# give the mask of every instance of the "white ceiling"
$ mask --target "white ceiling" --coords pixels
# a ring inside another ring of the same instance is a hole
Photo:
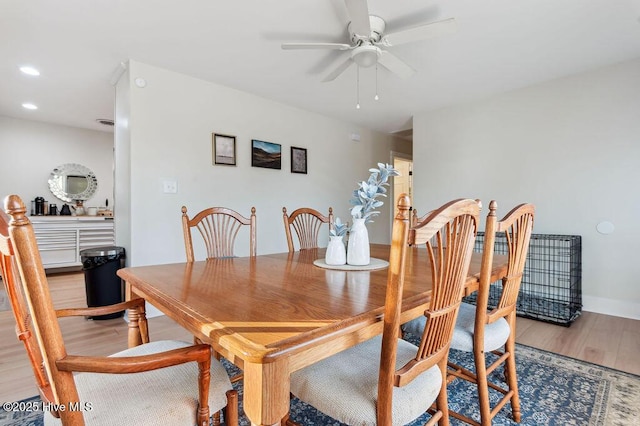
[[[94,121],[99,118],[113,118],[114,90],[109,81],[120,62],[132,59],[252,93],[284,103],[388,133],[410,128],[413,113],[437,108],[640,57],[640,0],[431,0],[369,0],[369,12],[385,19],[389,31],[452,17],[457,21],[457,32],[437,38],[388,48],[417,71],[411,78],[403,80],[380,67],[378,73],[379,101],[374,101],[375,68],[361,69],[360,110],[356,110],[356,67],[352,67],[331,83],[321,81],[340,61],[339,51],[280,49],[281,42],[348,42],[346,27],[349,20],[343,0],[242,0],[230,1],[198,0],[1,0],[0,15],[0,115],[101,130],[110,130]],[[17,69],[27,63],[41,70],[41,77],[27,77]],[[40,106],[37,111],[25,111],[20,104],[29,101]]]

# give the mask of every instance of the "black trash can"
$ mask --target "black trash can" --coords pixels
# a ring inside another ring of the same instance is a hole
[[[84,272],[87,303],[87,307],[94,307],[105,306],[122,302],[124,301],[124,287],[121,278],[116,275],[117,270],[125,266],[125,251],[124,247],[110,246],[81,250],[80,254]],[[89,317],[90,319],[99,320],[103,320],[117,318],[123,316],[124,310],[116,313]]]

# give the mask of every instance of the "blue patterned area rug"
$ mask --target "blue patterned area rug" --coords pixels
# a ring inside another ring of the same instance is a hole
[[[521,426],[540,426],[544,425],[557,426],[573,425],[580,426],[623,426],[640,425],[640,377],[626,373],[521,345],[517,345],[516,355],[522,414]],[[457,380],[449,385],[448,391],[450,408],[477,419],[476,391],[472,385],[462,380]],[[326,426],[339,426],[343,425],[294,398],[291,402],[291,418],[303,425]],[[0,412],[0,426],[39,426],[43,424],[42,413],[7,412],[3,408]],[[494,418],[493,425],[519,425],[510,419],[510,406],[508,405]],[[471,367],[474,359],[469,354],[451,350],[451,359],[458,364]],[[426,414],[410,424],[412,426],[423,425],[430,417]],[[241,411],[240,425],[250,425]],[[494,372],[493,380],[501,382],[501,373]],[[33,397],[22,402],[38,401],[40,397]],[[465,424],[452,418],[451,425]],[[242,395],[242,385],[237,383],[237,388]],[[226,364],[231,371],[236,367]]]

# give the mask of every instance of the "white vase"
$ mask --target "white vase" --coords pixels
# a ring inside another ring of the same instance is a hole
[[[370,264],[370,249],[369,244],[368,231],[365,225],[365,219],[355,219],[349,235],[347,255],[347,264],[359,266]]]
[[[343,236],[331,236],[326,250],[325,261],[326,265],[344,265],[346,262],[346,249],[343,240]]]

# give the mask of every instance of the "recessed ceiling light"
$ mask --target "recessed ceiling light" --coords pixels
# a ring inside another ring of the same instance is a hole
[[[35,105],[31,103],[23,103],[22,105],[25,109],[34,110],[38,109],[39,108]]]
[[[28,66],[22,66],[24,67],[20,67],[20,71],[24,73],[25,74],[33,76],[39,76],[40,74],[40,72],[35,68]]]

